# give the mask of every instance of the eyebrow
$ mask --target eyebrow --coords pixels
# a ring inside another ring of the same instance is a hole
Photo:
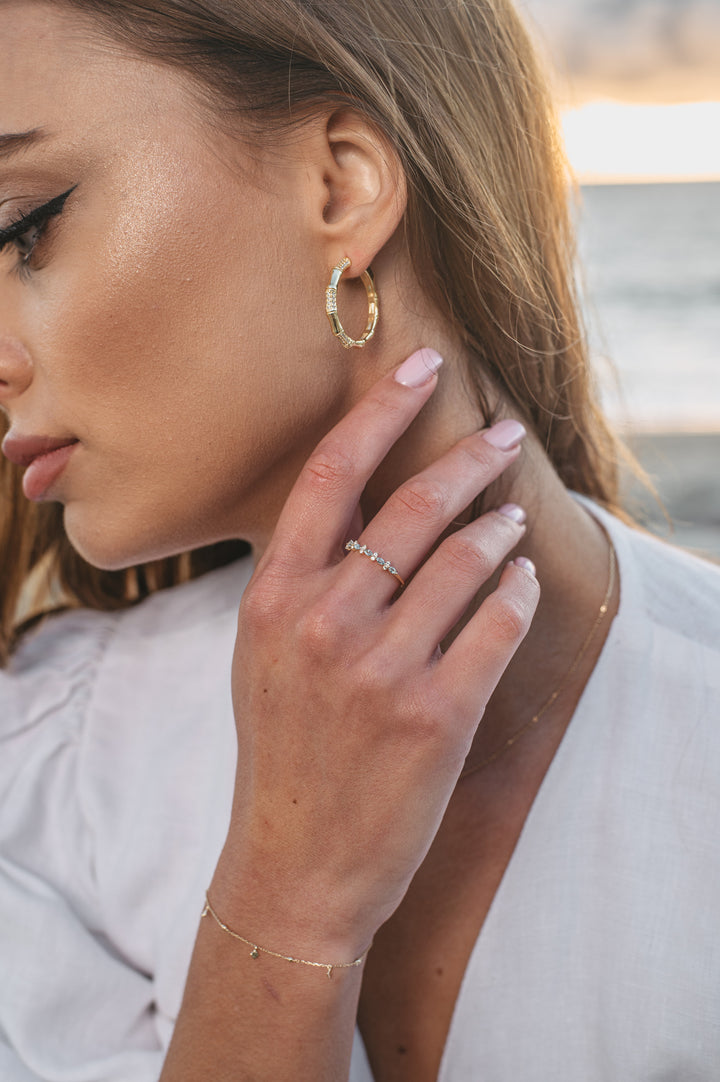
[[[36,128],[25,132],[0,134],[0,160],[6,160],[26,149],[48,138],[50,133],[41,128]]]

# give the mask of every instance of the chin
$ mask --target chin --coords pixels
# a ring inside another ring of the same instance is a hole
[[[172,529],[162,530],[162,524],[149,518],[139,525],[137,519],[129,515],[119,520],[111,518],[99,523],[96,515],[91,518],[84,514],[80,506],[73,502],[64,508],[64,528],[70,544],[87,563],[100,570],[116,571],[177,555],[202,545],[204,541],[184,536],[184,532]]]

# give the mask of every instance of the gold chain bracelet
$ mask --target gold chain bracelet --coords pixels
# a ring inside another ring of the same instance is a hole
[[[332,978],[333,970],[352,968],[360,966],[368,954],[371,944],[354,961],[341,963],[333,963],[317,962],[286,955],[263,947],[246,938],[229,928],[220,918],[212,906],[206,893],[202,917],[211,916],[219,927],[227,934],[233,938],[251,947],[250,958],[257,959],[261,953],[292,963],[326,970],[328,978]]]

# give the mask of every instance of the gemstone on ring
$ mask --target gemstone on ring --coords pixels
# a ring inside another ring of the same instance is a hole
[[[366,544],[360,545],[358,540],[350,540],[345,545],[346,552],[355,551],[362,555],[367,556],[373,562],[377,563],[380,568],[387,572],[397,579],[401,587],[405,587],[405,583],[394,566],[388,561],[381,557],[378,552],[368,548]]]

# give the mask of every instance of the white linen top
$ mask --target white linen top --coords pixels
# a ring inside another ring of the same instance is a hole
[[[606,526],[616,547],[621,586],[620,608],[589,684],[536,798],[472,953],[457,1001],[438,1082],[718,1082],[720,1068],[720,571],[629,528],[584,500]],[[155,1082],[179,1007],[204,895],[226,835],[237,755],[229,683],[238,601],[252,567],[242,560],[118,613],[72,612],[53,617],[26,638],[0,680],[0,1081],[10,1082]],[[350,1082],[373,1082],[360,1039],[356,1034]]]

